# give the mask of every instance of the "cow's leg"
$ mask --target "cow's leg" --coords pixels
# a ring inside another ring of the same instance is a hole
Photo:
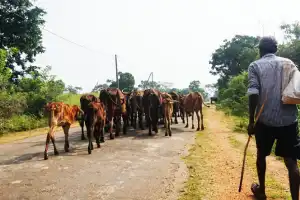
[[[100,132],[100,142],[103,143],[105,142],[104,137],[105,122],[105,121],[104,119],[101,123]]]
[[[100,148],[100,128],[101,126],[99,122],[97,122],[94,129],[94,137],[96,141],[97,147],[98,148]]]
[[[177,112],[175,110],[174,114],[175,112],[175,124],[178,124],[177,116]],[[176,104],[176,108],[177,110],[177,106]]]
[[[91,154],[91,152],[93,149],[92,139],[92,135],[93,129],[91,124],[90,124],[87,129],[88,144],[88,154]]]
[[[166,117],[164,120],[164,126],[166,127],[165,130],[165,136],[168,136],[168,121]]]
[[[188,128],[189,124],[188,115],[187,111],[185,114],[186,116],[186,120],[187,124],[186,124],[185,128]]]
[[[52,131],[50,130],[54,128],[50,128],[50,129],[47,135],[46,140],[45,148],[44,155],[44,159],[47,160],[48,158],[48,152],[49,144],[51,136],[50,134],[52,134],[50,132]]]
[[[130,116],[131,126],[134,127],[134,112],[132,111],[130,115],[131,117]]]
[[[142,118],[143,113],[140,109],[138,112],[138,116],[139,126],[141,130],[145,130],[144,129]]]
[[[133,117],[134,118],[133,121],[133,128],[136,129],[137,127],[137,122],[136,124],[137,118],[137,111],[135,111]]]
[[[123,126],[123,134],[126,135],[127,133],[127,123],[124,123],[128,121],[128,117],[126,113],[122,115],[123,121],[124,121]]]
[[[86,139],[84,135],[84,120],[80,120],[80,124],[82,133],[81,136],[81,140],[85,140]]]
[[[121,122],[120,124],[121,119],[120,115],[117,116],[113,118],[117,119],[115,120],[116,128],[116,134],[115,134],[117,138],[120,134],[120,130]]]
[[[168,118],[168,122],[169,120],[168,124],[168,128],[169,136],[172,136],[172,133],[170,123],[170,118]]]
[[[65,152],[69,152],[69,132],[70,126],[71,125],[67,124],[62,127],[64,132],[65,138],[65,143],[64,148]]]
[[[192,113],[192,129],[196,128],[194,126],[194,110]]]
[[[200,129],[200,118],[199,113],[200,112],[196,111],[197,121],[197,126],[198,124],[197,129],[198,132]]]
[[[200,109],[201,123],[201,130],[204,130],[203,115],[203,112],[202,107],[201,105]]]

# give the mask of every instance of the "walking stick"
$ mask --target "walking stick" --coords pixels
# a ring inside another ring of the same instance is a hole
[[[251,136],[249,135],[244,151],[243,161],[241,173],[239,188],[239,192],[241,192],[243,179],[244,173],[245,164],[247,151],[249,143],[251,139]],[[261,114],[264,107],[265,103],[267,99],[267,94],[263,104],[262,105],[257,116],[255,120],[254,127],[258,119]]]
[[[248,147],[251,137],[252,136],[249,136],[244,150],[243,162],[242,167],[240,182],[239,187],[239,192],[241,192],[243,179],[244,173],[245,164],[247,151]]]

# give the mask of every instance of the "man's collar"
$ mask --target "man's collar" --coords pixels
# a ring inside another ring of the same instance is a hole
[[[261,57],[263,58],[275,56],[275,54],[271,53],[267,53],[269,54],[265,54],[264,56]]]

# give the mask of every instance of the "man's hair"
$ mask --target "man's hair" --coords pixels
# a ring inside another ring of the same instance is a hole
[[[266,36],[267,37],[263,37],[260,39],[259,46],[260,51],[266,54],[269,53],[276,53],[277,51],[277,42],[275,38],[274,37]]]

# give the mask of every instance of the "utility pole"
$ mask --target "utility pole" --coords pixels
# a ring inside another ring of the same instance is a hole
[[[117,59],[117,55],[115,53],[115,60],[116,74],[116,78],[117,88],[119,88],[119,84],[118,71]]]

